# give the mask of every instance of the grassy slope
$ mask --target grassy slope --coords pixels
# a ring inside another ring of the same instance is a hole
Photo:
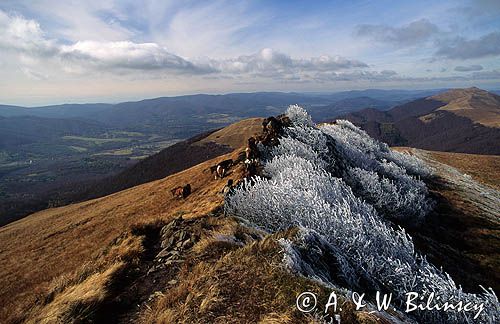
[[[451,166],[471,176],[475,180],[499,190],[500,190],[500,156],[467,154],[444,152],[434,152],[430,151],[429,154],[437,161]]]
[[[425,226],[416,231],[409,231],[413,237],[417,247],[426,254],[433,263],[443,267],[445,271],[451,274],[455,281],[470,291],[480,291],[479,284],[491,287],[498,293],[500,289],[500,274],[497,270],[500,265],[500,191],[491,183],[499,177],[498,164],[500,160],[499,156],[490,156],[467,154],[426,151],[417,149],[397,148],[401,151],[409,151],[433,166],[436,178],[428,183],[429,188],[437,203],[433,211],[427,218]]]
[[[498,95],[476,88],[469,88],[465,89],[455,89],[430,97],[430,98],[444,102],[446,105],[438,109],[452,112],[457,115],[465,117],[470,119],[476,123],[480,123],[489,127],[500,127],[500,98]]]
[[[219,193],[225,182],[214,180],[207,169],[218,161],[236,157],[242,148],[163,179],[148,183],[101,198],[60,208],[51,209],[34,214],[0,229],[0,269],[1,301],[0,321],[16,318],[26,313],[34,304],[38,304],[35,314],[45,314],[63,320],[58,314],[65,313],[73,314],[71,310],[76,301],[80,302],[84,298],[96,303],[106,300],[110,284],[123,269],[137,263],[137,257],[143,249],[138,238],[130,235],[132,229],[145,223],[166,222],[181,214],[188,218],[204,217],[208,212],[221,206],[223,199]],[[262,242],[241,249],[237,246],[231,246],[228,254],[211,255],[217,250],[210,243],[200,247],[193,256],[196,260],[189,272],[184,271],[179,274],[179,285],[173,290],[165,290],[150,311],[142,314],[145,323],[155,315],[192,321],[191,314],[202,305],[210,304],[205,319],[232,314],[241,318],[256,320],[256,314],[267,307],[276,307],[280,312],[272,315],[269,309],[267,316],[289,322],[298,322],[298,316],[293,310],[293,296],[299,291],[308,287],[315,290],[322,289],[309,281],[302,281],[287,275],[280,269],[276,254],[279,246],[271,242]],[[190,182],[194,192],[184,201],[173,199],[170,193],[170,188]],[[254,304],[259,307],[234,308],[224,311],[227,305],[246,297],[255,289],[250,305]],[[497,261],[495,254],[481,265],[489,270]],[[233,131],[226,131],[213,136],[227,136],[232,138]],[[487,234],[494,240],[500,236],[496,230]],[[241,166],[233,174],[229,177],[236,178],[241,176]],[[251,130],[234,143],[244,143]],[[282,286],[275,284],[275,278],[283,278]],[[235,280],[241,280],[238,289],[233,289]],[[262,292],[262,304],[258,304],[259,291]],[[186,287],[192,289],[189,294],[182,293]],[[219,291],[221,295],[210,295],[214,290]],[[192,275],[191,270],[199,274],[199,278]],[[473,239],[468,234],[465,239]],[[223,223],[231,220],[219,220]]]
[[[21,309],[31,303],[39,293],[44,291],[53,279],[70,272],[88,262],[119,235],[135,224],[160,219],[167,220],[182,212],[188,217],[201,216],[220,205],[224,199],[219,193],[226,182],[214,180],[208,169],[219,161],[229,158],[236,159],[239,151],[235,151],[200,164],[166,178],[131,188],[105,197],[63,207],[45,210],[31,215],[23,219],[0,228],[0,263],[5,266],[0,268],[0,284],[2,288],[0,295],[1,310],[0,319],[14,309]],[[228,135],[228,144],[242,143],[261,128],[259,119],[251,119],[232,126],[230,132],[218,131],[218,142],[224,144]],[[175,200],[170,193],[170,188],[190,183],[194,192],[184,201]],[[233,129],[239,125],[247,131],[240,133],[241,139],[235,139]]]
[[[29,302],[39,291],[43,291],[51,280],[81,266],[104,247],[133,224],[158,219],[168,219],[181,212],[191,217],[201,216],[220,204],[223,198],[218,193],[225,184],[221,181],[215,181],[207,169],[218,161],[231,157],[236,157],[234,153],[201,164],[167,178],[142,185],[102,198],[64,207],[46,210],[29,216],[0,229],[0,263],[4,266],[0,268],[0,284],[2,288],[0,300],[4,308],[22,306],[23,302]],[[170,193],[170,188],[190,182],[194,192],[184,201],[175,200]]]

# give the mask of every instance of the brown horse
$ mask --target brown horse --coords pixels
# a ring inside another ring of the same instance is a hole
[[[186,186],[179,186],[172,189],[171,190],[172,196],[178,198],[178,199],[182,199],[185,198],[191,194],[191,185],[189,184],[184,185]]]
[[[256,139],[254,137],[250,137],[248,140],[248,144],[245,150],[246,158],[248,160],[255,161],[259,160],[260,156],[260,152],[258,148],[256,143]]]
[[[215,172],[215,179],[222,178],[220,179],[224,178],[227,172],[234,163],[235,162],[231,159],[229,159],[221,162],[214,166],[210,167],[210,170],[213,175]]]

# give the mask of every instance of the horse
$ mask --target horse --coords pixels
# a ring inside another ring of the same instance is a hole
[[[210,170],[213,175],[215,172],[215,179],[220,178],[224,178],[227,172],[233,164],[234,163],[232,159],[228,159],[228,160],[221,161],[221,162],[214,166],[210,167]]]

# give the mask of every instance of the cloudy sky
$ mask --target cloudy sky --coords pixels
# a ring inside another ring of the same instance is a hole
[[[52,104],[66,102],[112,102],[178,94],[265,91],[334,91],[371,88],[436,88],[469,86],[474,85],[488,89],[500,89],[500,0],[448,1],[381,1],[182,1],[156,0],[145,1],[117,0],[60,1],[56,0],[0,0],[0,103],[26,105]]]

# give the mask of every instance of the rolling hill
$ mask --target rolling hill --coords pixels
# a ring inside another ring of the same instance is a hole
[[[116,175],[111,176],[94,183],[89,184],[85,192],[79,192],[74,196],[65,201],[80,201],[100,197],[106,195],[144,183],[160,179],[175,173],[179,172],[203,162],[231,152],[244,146],[246,139],[261,131],[261,127],[262,118],[250,118],[235,123],[222,129],[202,134],[181,142],[175,144],[139,162]]]
[[[20,199],[5,197],[0,203],[0,225],[6,224],[38,210],[53,207],[100,197],[141,184],[162,178],[181,171],[207,160],[231,152],[244,144],[241,140],[244,136],[249,137],[261,130],[261,118],[251,118],[231,125],[223,129],[207,132],[176,143],[148,157],[133,163],[128,163],[117,168],[121,160],[116,160],[106,165],[100,164],[94,167],[94,163],[78,156],[72,161],[67,157],[64,165],[58,165],[60,180],[56,179],[48,183],[39,184],[31,182],[27,191],[23,191],[22,185],[12,188],[18,188]],[[87,161],[89,165],[85,170],[80,171],[79,168],[70,167],[74,164],[83,164]],[[37,117],[11,117],[16,118],[39,118]],[[50,170],[51,165],[46,165],[46,169]],[[99,174],[99,170],[108,172]]]
[[[450,90],[439,94],[400,105],[384,112],[372,109],[367,109],[348,114],[342,117],[351,121],[364,129],[372,136],[394,146],[402,145],[431,150],[481,154],[500,154],[500,123],[500,96],[477,88]]]
[[[342,250],[337,246],[334,251],[321,235],[309,233],[281,220],[278,224],[286,229],[272,233],[255,228],[249,221],[222,211],[225,205],[221,190],[227,180],[214,180],[209,168],[219,161],[238,157],[248,137],[261,129],[259,119],[250,119],[232,125],[186,144],[184,164],[192,147],[215,142],[232,151],[214,158],[207,155],[198,164],[160,179],[145,183],[96,199],[39,212],[0,228],[0,267],[1,301],[0,321],[38,323],[83,321],[148,323],[155,322],[284,322],[293,323],[314,322],[315,318],[296,310],[296,296],[303,291],[313,291],[321,302],[325,302],[333,288],[339,295],[343,310],[339,312],[344,322],[381,323],[412,322],[411,318],[401,312],[378,312],[371,303],[364,310],[355,310],[355,306],[344,297],[342,290],[323,285],[322,281],[335,280],[340,287],[349,287],[338,273],[341,269],[334,267]],[[477,291],[477,284],[486,284],[498,290],[499,238],[499,225],[495,203],[498,199],[498,191],[481,183],[492,169],[476,170],[474,180],[442,162],[460,160],[465,161],[455,165],[463,170],[477,161],[474,155],[442,153],[438,159],[433,153],[415,149],[401,149],[425,160],[434,170],[434,176],[425,180],[436,205],[421,227],[405,227],[414,238],[417,251],[425,253],[436,266],[441,266],[468,291]],[[158,155],[142,165],[148,179],[164,175],[170,159]],[[194,190],[186,199],[174,199],[169,189],[189,182]],[[290,164],[280,180],[294,181],[309,174],[295,174]],[[300,202],[299,195],[287,196],[287,190],[310,190],[291,187],[280,191],[291,206]],[[241,164],[233,168],[227,178],[237,180],[243,177],[243,168]],[[347,165],[336,150],[346,146],[340,142],[334,148],[336,165]],[[495,170],[498,163],[497,157],[481,157],[481,164],[487,159]],[[294,154],[304,154],[313,160],[319,158],[306,149]],[[259,213],[258,196],[251,201],[255,213]],[[266,218],[271,219],[276,211],[266,209]],[[311,143],[310,134],[301,140]],[[301,268],[291,267],[301,261]],[[308,270],[321,275],[313,277]],[[303,177],[302,186],[308,185]]]
[[[13,117],[0,117],[0,149],[12,150],[21,145],[52,142],[55,145],[60,144],[63,136],[67,135],[80,136],[87,136],[91,137],[106,131],[107,127],[101,123],[85,120],[57,118],[51,118],[31,116],[17,116]]]
[[[490,127],[500,127],[500,96],[475,87],[467,89],[456,89],[432,96],[431,99],[447,104],[437,109],[443,111],[449,111],[455,114],[469,119],[476,123],[477,123]]]
[[[132,165],[173,145],[171,149],[162,152],[156,158],[147,159],[148,163],[161,156],[166,160],[176,156],[182,160],[192,138],[246,118],[279,114],[291,103],[298,103],[310,108],[312,117],[318,121],[330,119],[338,115],[368,107],[385,110],[394,105],[413,99],[417,96],[435,94],[437,90],[414,91],[392,90],[365,90],[359,91],[332,93],[285,93],[275,92],[235,93],[223,95],[192,95],[173,97],[165,97],[114,104],[66,104],[31,108],[0,105],[0,213],[0,224],[5,224],[15,219],[44,208],[97,197],[169,174],[172,170],[178,172],[178,168],[159,170],[138,166],[132,171],[127,170]],[[212,157],[225,151],[219,147],[191,149],[191,165],[197,164],[205,153]],[[178,164],[173,158],[172,165]]]

